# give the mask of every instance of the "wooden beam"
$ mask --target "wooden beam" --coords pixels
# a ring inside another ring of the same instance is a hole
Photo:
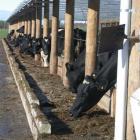
[[[100,1],[98,0],[89,0],[88,4],[88,8],[87,23],[87,29],[86,46],[86,51],[85,68],[85,75],[91,75],[95,68],[96,62],[96,53],[97,41],[97,37],[98,23],[99,11],[99,7]]]
[[[40,38],[41,36],[41,27],[42,13],[42,7],[41,3],[37,6],[36,7],[36,39]],[[35,57],[34,58],[36,62],[39,62],[41,57],[40,58],[40,54],[35,54]],[[37,0],[40,1],[42,0]]]
[[[29,13],[27,22],[28,26],[28,30],[27,33],[28,35],[31,34],[31,15]]]
[[[54,0],[53,3],[53,8],[52,23],[52,29],[51,44],[51,48],[50,63],[50,74],[56,74],[57,72],[57,62],[58,64],[57,60],[58,62],[57,53],[57,38],[59,23],[59,0]]]
[[[25,18],[24,23],[25,27],[24,30],[24,34],[27,34],[28,30],[28,24],[26,16],[25,16],[24,20]]]
[[[9,34],[12,28],[12,25],[10,23],[8,26],[8,30]]]
[[[73,32],[74,16],[74,1],[76,0],[66,0],[66,6],[65,21],[65,41],[64,45],[65,43],[64,52],[64,56],[63,71],[63,83],[65,87],[69,87],[68,79],[67,79],[66,75],[66,71],[65,64],[71,61],[71,58],[72,54],[71,56],[72,49],[71,51],[73,36]]]
[[[19,28],[19,21],[17,20],[14,25],[15,34],[16,38],[18,36],[18,32],[15,31]]]
[[[40,38],[41,36],[41,24],[42,14],[42,10],[41,3],[39,7],[38,5],[36,8],[36,38]]]
[[[22,17],[21,22],[21,26],[24,26],[24,22]]]
[[[35,11],[32,12],[32,16],[31,25],[32,23],[31,30],[31,37],[35,37],[36,29],[36,23],[35,16],[36,18],[35,13]]]
[[[136,43],[132,41],[131,44],[132,49],[131,50],[129,61],[129,68],[128,85],[128,96],[127,113],[127,127],[126,138],[127,140],[131,140],[135,139],[134,129],[133,122],[132,114],[131,109],[130,102],[130,98],[135,91],[140,87],[140,57],[140,53],[139,49],[140,43]],[[136,35],[136,36],[139,35],[140,28],[140,24],[139,20],[140,14],[139,10],[140,6],[140,1],[138,0],[133,0],[132,3],[132,9],[135,9],[136,12],[132,12],[131,23],[131,34]]]
[[[45,0],[44,9],[44,13],[43,26],[43,37],[47,37],[48,36],[49,22],[49,0]]]

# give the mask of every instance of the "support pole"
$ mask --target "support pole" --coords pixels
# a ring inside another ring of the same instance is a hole
[[[15,30],[15,36],[18,37],[18,33],[16,31],[19,27],[19,22],[18,19],[15,23],[15,28],[14,26]]]
[[[36,38],[40,38],[41,36],[41,26],[42,12],[41,1],[40,0],[36,1],[39,2],[39,3],[36,8]]]
[[[53,3],[53,8],[52,23],[52,29],[51,44],[51,48],[50,63],[50,74],[56,74],[57,72],[57,65],[58,61],[57,52],[57,38],[59,23],[59,0],[54,0]]]
[[[36,18],[35,13],[35,11],[32,12],[32,16],[31,25],[32,23],[31,30],[31,37],[35,37],[36,27],[35,16]]]
[[[29,13],[27,22],[28,26],[28,30],[27,33],[28,35],[31,34],[31,15]]]
[[[18,30],[21,26],[20,25],[20,18],[17,22],[17,28]]]
[[[21,24],[20,19],[20,17],[16,24],[17,25],[16,30],[20,28],[21,26],[20,22]],[[19,33],[17,31],[16,33],[16,37],[18,37]]]
[[[115,140],[125,140],[126,138],[126,131],[127,111],[128,87],[128,68],[129,56],[128,58],[129,52],[129,40],[124,38],[123,49],[118,51],[118,61],[117,78],[117,82],[116,99],[116,107],[115,124]],[[120,16],[120,24],[125,24],[125,33],[126,35],[130,35],[130,29],[131,15],[129,11],[131,8],[131,0],[121,0],[121,3],[120,7],[121,11]]]
[[[22,26],[26,26],[24,24],[24,19],[22,19]]]
[[[25,18],[23,19],[25,19],[24,23],[25,27],[24,30],[24,34],[27,34],[28,30],[28,24],[27,19],[25,14]]]
[[[44,13],[43,26],[43,37],[47,37],[48,36],[49,22],[49,0],[45,0],[44,9]]]
[[[95,68],[96,62],[96,56],[97,40],[97,32],[98,30],[99,10],[100,1],[98,0],[89,0],[88,3],[88,8],[87,25],[87,29],[86,46],[86,51],[85,68],[85,75],[91,75],[93,72]]]
[[[10,23],[9,26],[9,33],[12,29],[13,31],[13,23]]]
[[[19,21],[19,28],[23,27],[22,26],[22,18],[20,16]]]
[[[36,6],[36,39],[39,39],[41,36],[41,27],[42,13],[42,6],[41,1],[43,0],[40,0],[36,1],[40,3]],[[35,61],[40,61],[40,54],[35,54]]]
[[[10,24],[9,22],[8,32],[9,34],[12,28],[11,22]]]
[[[128,89],[128,95],[127,112],[127,133],[126,138],[127,140],[131,140],[135,139],[134,132],[133,119],[135,118],[132,118],[132,112],[130,104],[130,97],[133,98],[130,96],[134,96],[133,94],[140,86],[140,50],[139,52],[140,43],[137,43],[133,44],[133,40],[131,44],[135,45],[130,47],[132,47],[131,54],[129,60],[129,72]],[[140,5],[140,1],[138,0],[132,0],[132,9],[135,9],[135,12],[132,12],[131,23],[131,34],[135,32],[135,36],[139,35],[140,33],[140,11],[139,13]],[[135,113],[138,114],[137,107],[136,109],[134,105],[133,103],[133,108],[135,108]],[[135,129],[135,133],[137,133],[137,129],[136,131]],[[140,134],[139,132],[138,132],[139,134],[136,134],[136,136]],[[137,137],[136,139],[138,140],[139,138]],[[138,115],[137,118],[139,118]],[[136,124],[139,125],[139,124],[140,123]],[[135,119],[134,121],[136,121]],[[134,128],[136,129],[136,127]],[[131,1],[130,2],[131,4]]]
[[[66,75],[66,71],[65,64],[71,61],[71,58],[72,54],[71,56],[72,49],[71,51],[73,36],[74,16],[74,1],[76,0],[66,0],[66,6],[65,21],[65,41],[64,46],[65,44],[64,50],[64,54],[63,69],[63,83],[65,87],[69,87],[68,79],[67,79]]]

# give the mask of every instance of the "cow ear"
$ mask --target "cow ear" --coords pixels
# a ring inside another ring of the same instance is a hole
[[[73,70],[73,65],[69,63],[66,63],[65,65],[67,70],[69,71]]]

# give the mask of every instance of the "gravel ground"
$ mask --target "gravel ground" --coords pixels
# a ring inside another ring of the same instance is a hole
[[[27,55],[19,55],[17,50],[15,50],[14,53],[18,63],[20,63],[20,67],[24,72],[29,83],[31,87],[39,98],[41,103],[41,108],[42,110],[47,116],[49,120],[52,125],[52,135],[47,136],[46,140],[77,140],[75,139],[82,140],[111,140],[113,139],[114,131],[114,119],[109,116],[105,111],[96,106],[92,108],[81,117],[76,119],[72,118],[69,113],[69,110],[75,98],[75,95],[73,94],[67,89],[63,86],[61,78],[58,76],[50,75],[49,73],[49,69],[47,68],[41,68],[39,63],[35,63],[33,58]]]

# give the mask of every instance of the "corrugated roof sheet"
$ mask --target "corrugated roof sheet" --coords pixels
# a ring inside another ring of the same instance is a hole
[[[109,21],[107,20],[117,21],[119,20],[120,6],[120,0],[100,0],[100,19],[103,21]],[[75,20],[78,21],[86,21],[87,18],[88,0],[75,0]],[[66,0],[60,0],[60,20],[64,20],[64,15],[66,4]],[[23,7],[32,1],[33,0],[23,0],[23,1],[12,14],[10,18],[9,19],[13,17],[14,17],[14,15],[18,13]],[[50,4],[50,17],[52,14],[52,4]]]

